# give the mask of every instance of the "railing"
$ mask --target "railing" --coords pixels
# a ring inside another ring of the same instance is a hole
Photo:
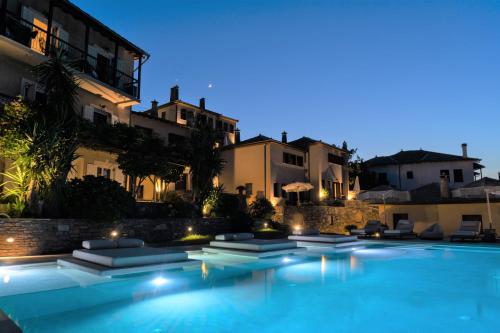
[[[7,12],[5,18],[5,28],[1,32],[7,37],[42,54],[46,54],[47,36],[50,35],[50,48],[58,51],[62,51],[63,55],[69,60],[76,69],[129,95],[139,99],[139,78],[136,78],[117,69],[116,59],[110,60],[104,58],[100,61],[96,57],[73,45],[61,39],[54,33],[48,34],[47,30],[9,12]]]

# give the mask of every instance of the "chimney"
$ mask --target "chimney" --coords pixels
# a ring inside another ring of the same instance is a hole
[[[240,143],[240,129],[236,128],[235,131],[235,143]]]
[[[158,112],[158,101],[154,100],[152,101],[151,102],[151,115],[157,117],[159,117]]]
[[[201,110],[205,110],[205,98],[200,98],[199,103],[199,107]]]
[[[176,85],[175,86],[171,88],[170,97],[170,102],[171,102],[179,100],[179,87],[180,86]]]
[[[467,143],[462,143],[462,157],[465,158],[463,159],[468,158],[468,154]]]
[[[441,198],[445,198],[446,199],[450,197],[449,185],[449,181],[447,176],[446,175],[442,175],[440,181],[440,192]]]
[[[287,143],[287,133],[288,132],[284,131],[282,133],[282,143]]]

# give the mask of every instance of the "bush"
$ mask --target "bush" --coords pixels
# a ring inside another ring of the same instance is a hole
[[[67,205],[65,205],[65,215],[74,218],[86,218],[96,220],[105,220],[112,221],[127,217],[133,213],[135,205],[135,201],[130,193],[125,190],[118,182],[102,177],[86,176],[82,179],[75,178],[68,183],[67,196]]]
[[[220,217],[229,218],[237,216],[241,212],[240,205],[240,201],[236,195],[225,193],[220,194],[216,204],[213,212],[215,217]]]
[[[270,220],[274,214],[275,210],[273,206],[269,200],[265,198],[257,198],[250,206],[250,214],[252,218]]]
[[[192,203],[185,200],[176,192],[171,191],[165,194],[164,201],[161,205],[166,208],[161,211],[161,216],[156,217],[174,217],[178,218],[185,217],[197,217],[197,209]]]

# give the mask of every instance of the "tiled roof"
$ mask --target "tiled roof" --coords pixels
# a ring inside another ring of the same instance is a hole
[[[480,179],[463,186],[465,188],[481,187],[496,186],[500,186],[500,180],[488,177],[483,177],[485,178]]]
[[[317,140],[309,137],[303,136],[303,137],[293,141],[288,142],[289,145],[297,147],[303,150],[308,150],[309,146],[316,143],[321,143],[328,146],[332,147],[336,149],[343,150],[335,145],[331,144],[329,144],[320,140]]]
[[[275,141],[275,140],[269,137],[260,134],[256,136],[239,142],[238,144],[245,144],[262,142],[267,141]]]
[[[422,150],[411,150],[407,151],[402,151],[396,154],[389,156],[384,156],[376,157],[366,161],[367,166],[380,166],[387,165],[408,164],[423,163],[438,162],[461,161],[480,161],[480,159],[474,158],[465,158],[461,156],[434,152]]]

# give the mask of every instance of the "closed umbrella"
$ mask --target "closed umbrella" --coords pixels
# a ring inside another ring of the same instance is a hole
[[[296,192],[297,194],[297,201],[298,199],[297,205],[300,206],[300,197],[299,193],[302,192],[308,191],[314,188],[313,184],[308,183],[298,182],[293,182],[295,183],[287,184],[281,188],[287,192]]]

